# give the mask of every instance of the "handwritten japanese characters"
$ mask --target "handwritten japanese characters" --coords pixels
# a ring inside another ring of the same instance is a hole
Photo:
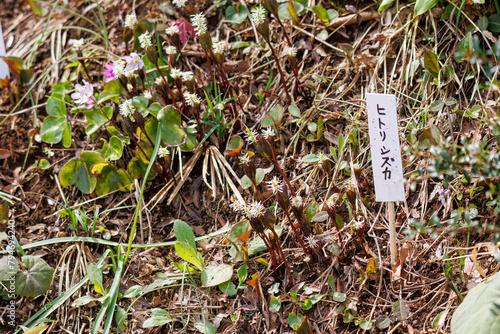
[[[369,133],[376,198],[376,202],[382,202],[405,201],[404,184],[402,168],[401,152],[397,124],[397,116],[396,99],[394,95],[386,94],[374,94],[368,93],[366,98],[369,126]]]

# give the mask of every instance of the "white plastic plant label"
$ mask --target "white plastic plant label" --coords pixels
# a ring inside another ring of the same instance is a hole
[[[10,77],[9,70],[7,63],[1,59],[0,60],[0,79],[4,79],[7,77],[11,78]],[[0,23],[0,56],[6,56],[5,44],[4,41],[2,29],[1,25],[1,21]]]
[[[379,94],[367,93],[366,99],[369,127],[369,132],[372,161],[376,199],[377,202],[386,202],[405,201],[401,154],[397,122],[397,107],[395,95],[387,94]]]

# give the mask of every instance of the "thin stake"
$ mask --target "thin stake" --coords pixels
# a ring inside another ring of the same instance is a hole
[[[391,265],[394,269],[396,262],[397,255],[396,252],[397,249],[396,244],[396,236],[395,219],[395,215],[394,202],[387,202],[388,211],[389,219],[390,244],[391,264]]]

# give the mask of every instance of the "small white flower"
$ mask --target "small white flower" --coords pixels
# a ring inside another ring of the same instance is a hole
[[[172,3],[173,4],[177,6],[179,8],[180,8],[184,7],[187,1],[188,0],[173,0]]]
[[[239,156],[240,164],[246,164],[250,163],[251,160],[249,155],[246,153],[241,156]]]
[[[321,152],[317,155],[318,159],[318,164],[323,164],[327,159],[327,157],[322,153],[324,152]]]
[[[201,13],[193,15],[191,15],[191,23],[194,29],[198,36],[205,34],[207,31],[207,21],[203,13],[201,11]]]
[[[229,205],[232,210],[236,212],[242,212],[246,208],[246,204],[245,202],[241,200],[238,200],[233,203]]]
[[[331,208],[335,207],[338,200],[338,196],[332,195],[334,196],[332,196],[326,201],[326,205],[330,208]]]
[[[281,184],[280,179],[279,181],[278,177],[274,176],[272,180],[267,182],[269,186],[269,187],[273,194],[275,194],[282,191],[280,188]]]
[[[169,55],[173,55],[177,54],[177,50],[176,49],[174,46],[167,46],[165,49],[166,54]]]
[[[313,235],[309,235],[311,236],[306,237],[306,240],[310,247],[313,248],[317,247],[318,243],[318,239],[317,241]]]
[[[48,157],[52,157],[54,156],[54,152],[47,147],[45,147],[44,150]]]
[[[364,228],[365,224],[365,223],[364,219],[359,219],[361,220],[354,220],[353,219],[352,224],[355,230],[359,230],[363,228]]]
[[[132,30],[134,29],[138,22],[135,13],[131,13],[131,14],[126,15],[125,22],[124,21],[125,26]]]
[[[167,147],[160,147],[158,151],[158,156],[161,158],[163,158],[170,154],[170,152],[169,152]]]
[[[193,107],[201,103],[201,101],[197,94],[195,93],[192,94],[186,91],[185,91],[183,95],[186,102],[189,106]]]
[[[296,57],[297,53],[297,51],[296,47],[292,45],[291,47],[287,47],[285,50],[285,55],[289,57],[294,57],[292,58]]]
[[[301,196],[298,195],[291,198],[291,205],[294,207],[300,208],[303,204],[303,200],[302,200]]]
[[[73,44],[72,44],[74,48],[79,49],[81,49],[84,43],[84,39],[82,38],[78,40],[73,40]]]
[[[265,10],[262,5],[259,4],[259,6],[253,8],[251,12],[251,16],[253,23],[254,21],[255,26],[258,26],[264,22],[266,18],[265,11]]]
[[[124,75],[126,78],[130,78],[134,76],[134,71],[126,71],[125,70]]]
[[[132,84],[128,83],[127,85],[127,89],[130,91],[133,91],[134,86],[133,88]]]
[[[152,33],[148,31],[145,32],[145,33],[139,36],[139,40],[142,48],[145,49],[149,49],[152,45],[152,40],[151,42],[152,37]]]
[[[215,42],[212,44],[213,52],[216,54],[224,54],[225,50],[224,42]]]
[[[159,77],[155,79],[155,84],[158,86],[162,85],[164,82],[163,77]]]
[[[144,91],[143,95],[147,100],[151,100],[152,99],[152,95],[150,91],[149,90],[145,90],[147,91]]]
[[[132,116],[134,115],[136,109],[135,108],[132,104],[132,100],[128,99],[130,100],[125,100],[119,107],[120,111],[119,111],[122,116],[122,117],[127,118],[125,117],[131,117],[131,119],[133,122],[134,120]]]
[[[173,25],[167,28],[166,29],[165,31],[167,35],[172,36],[176,34],[179,34],[179,29],[177,25],[173,24]]]
[[[250,144],[251,144],[257,141],[257,132],[253,130],[251,130],[247,128],[246,141]]]
[[[194,76],[193,72],[189,71],[187,71],[182,73],[182,79],[184,82],[188,82],[193,81],[194,77]]]
[[[172,68],[170,71],[170,75],[173,79],[177,79],[181,77],[182,73],[179,69],[175,68]]]
[[[126,64],[124,60],[120,59],[119,59],[113,62],[113,75],[116,77],[118,77],[125,74],[125,66]]]
[[[225,105],[224,103],[220,103],[218,104],[213,108],[220,111],[223,111],[225,109]]]
[[[252,202],[248,207],[249,210],[248,210],[247,214],[248,218],[257,218],[263,216],[265,212],[265,208],[262,202]]]
[[[269,139],[269,137],[273,137],[275,136],[275,132],[273,128],[272,127],[268,127],[262,131],[262,136],[263,134],[264,138]]]

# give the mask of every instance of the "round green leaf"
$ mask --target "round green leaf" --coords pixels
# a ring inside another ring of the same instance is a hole
[[[27,271],[18,271],[15,278],[16,294],[27,297],[34,297],[46,293],[50,287],[54,270],[41,258],[34,256],[22,256],[22,262]]]
[[[168,145],[177,145],[181,143],[186,135],[185,131],[180,128],[181,122],[181,117],[179,113],[175,109],[171,108],[163,108],[158,114],[158,120],[161,124],[162,128],[162,140]]]
[[[280,105],[276,105],[263,119],[261,123],[263,127],[268,127],[274,125],[274,124],[279,125],[281,122],[282,117],[284,112],[284,108]]]
[[[271,297],[270,306],[269,308],[272,313],[275,313],[279,311],[281,307],[281,303],[274,295]]]
[[[65,118],[66,114],[66,106],[64,102],[64,95],[61,93],[52,93],[52,94],[48,99],[46,107],[47,114],[56,118]]]
[[[43,170],[45,170],[49,168],[50,168],[50,162],[46,159],[41,159],[38,164],[38,167]]]
[[[231,6],[227,7],[225,15],[226,15],[226,19],[231,22],[238,24],[240,24],[244,22],[248,15],[248,11],[246,7],[242,5],[238,5],[238,10],[235,6]]]
[[[217,266],[213,265],[209,265],[205,267],[201,274],[201,280],[203,285],[207,287],[215,286],[221,284],[230,280],[233,274],[233,266],[224,263]]]
[[[41,137],[44,142],[51,144],[55,144],[60,142],[63,136],[64,126],[67,122],[65,117],[61,117],[47,116],[43,122],[40,131]]]

